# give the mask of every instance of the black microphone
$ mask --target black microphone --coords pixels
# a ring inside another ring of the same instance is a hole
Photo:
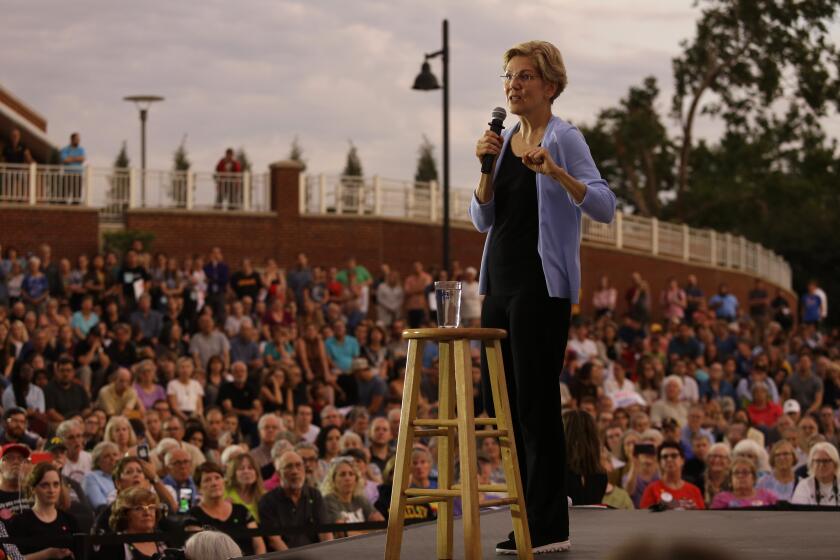
[[[493,109],[491,115],[490,130],[496,134],[500,134],[504,127],[503,122],[506,117],[506,110],[500,106]],[[494,154],[486,154],[482,157],[481,174],[488,174],[491,172],[494,158]]]

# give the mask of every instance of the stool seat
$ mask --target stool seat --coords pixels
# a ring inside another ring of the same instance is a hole
[[[410,340],[434,340],[439,341],[463,339],[487,341],[485,340],[498,340],[506,338],[507,334],[505,330],[493,328],[462,328],[429,328],[407,329],[402,332],[403,339]]]
[[[482,560],[479,507],[509,505],[519,560],[533,560],[532,552],[502,356],[501,340],[508,336],[505,330],[491,328],[426,328],[404,330],[402,336],[408,343],[406,366],[394,469],[385,554],[386,560],[399,560],[406,507],[421,504],[437,504],[437,559],[451,560],[453,556],[453,524],[455,499],[461,499],[465,560]],[[438,488],[409,488],[412,451],[416,438],[438,438]],[[487,362],[490,383],[496,417],[491,418],[475,418],[473,402],[473,340],[481,341]],[[434,418],[418,418],[421,377],[425,374],[422,365],[424,344],[438,344],[438,416]],[[484,437],[499,438],[506,484],[479,484],[476,439]],[[508,495],[479,501],[481,493],[503,493]],[[457,481],[454,461],[457,454],[461,475]]]

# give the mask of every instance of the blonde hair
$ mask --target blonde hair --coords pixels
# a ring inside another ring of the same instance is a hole
[[[326,475],[321,485],[321,492],[324,497],[331,494],[336,494],[335,482],[335,478],[339,466],[344,465],[348,465],[353,471],[356,478],[356,485],[353,491],[353,496],[363,496],[365,488],[365,480],[356,467],[354,458],[348,456],[341,456],[336,458],[331,462]]]
[[[131,447],[137,445],[137,437],[128,419],[124,416],[113,416],[107,423],[105,428],[103,441],[117,444],[116,443],[111,432],[119,425],[123,425],[128,428],[129,438],[128,446]]]
[[[535,63],[543,80],[556,86],[556,90],[550,101],[553,102],[565,89],[568,82],[566,68],[561,54],[558,48],[549,42],[536,40],[517,44],[507,50],[503,56],[503,70],[505,70],[511,59],[517,56],[527,57]]]

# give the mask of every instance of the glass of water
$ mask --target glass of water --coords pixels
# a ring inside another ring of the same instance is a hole
[[[437,281],[435,285],[437,313],[437,323],[438,327],[454,328],[460,326],[461,286],[461,282],[457,281]]]

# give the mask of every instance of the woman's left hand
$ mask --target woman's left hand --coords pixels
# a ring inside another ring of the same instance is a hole
[[[521,158],[524,165],[534,172],[546,175],[553,176],[559,168],[552,158],[548,150],[543,147],[538,147],[525,153]]]

